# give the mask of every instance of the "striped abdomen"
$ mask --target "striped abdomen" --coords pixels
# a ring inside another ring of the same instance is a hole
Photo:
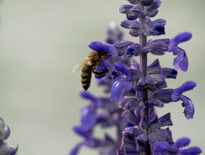
[[[82,71],[81,75],[81,79],[82,87],[85,89],[83,90],[87,90],[89,88],[91,80],[93,70],[93,66],[91,65],[84,65],[82,69],[80,70]]]

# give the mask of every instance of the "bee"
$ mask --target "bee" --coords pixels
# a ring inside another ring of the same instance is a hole
[[[92,75],[93,72],[96,76],[99,76],[105,74],[108,70],[106,69],[102,71],[96,71],[96,70],[98,66],[102,60],[106,59],[108,53],[104,51],[91,51],[88,55],[88,57],[83,61],[79,64],[77,65],[73,68],[73,72],[78,71],[76,70],[81,69],[81,83],[84,90],[87,90],[90,86]]]

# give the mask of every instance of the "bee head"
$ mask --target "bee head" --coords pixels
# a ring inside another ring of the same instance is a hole
[[[108,52],[101,50],[99,52],[98,50],[98,55],[101,57],[106,57],[108,53]]]

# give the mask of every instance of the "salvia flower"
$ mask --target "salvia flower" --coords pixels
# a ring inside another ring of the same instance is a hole
[[[178,44],[188,41],[192,38],[192,34],[189,32],[183,32],[185,33],[180,33],[174,37],[175,38],[170,39],[169,49],[168,50],[169,52],[173,52],[173,55],[176,55],[176,59],[175,57],[174,62],[173,64],[176,68],[181,70],[183,71],[187,71],[188,67],[188,59],[185,51],[179,47],[178,48]]]
[[[106,43],[95,41],[88,45],[91,49],[99,52],[106,51],[108,55],[105,60],[102,60],[96,69],[100,71],[107,69],[106,73],[101,76],[95,76],[99,86],[105,86],[105,92],[109,93],[109,97],[98,97],[88,92],[82,92],[81,97],[89,100],[90,104],[81,110],[81,120],[80,125],[74,127],[75,132],[85,140],[75,146],[71,152],[71,155],[76,155],[79,150],[82,146],[86,146],[90,148],[99,149],[99,154],[104,155],[198,155],[203,151],[198,147],[188,147],[192,141],[188,137],[183,137],[175,141],[172,136],[170,128],[173,124],[170,113],[167,113],[162,116],[158,116],[156,112],[156,108],[162,108],[173,102],[181,102],[184,109],[184,114],[187,119],[192,119],[195,112],[194,106],[191,99],[184,94],[193,89],[197,84],[193,81],[188,81],[176,88],[168,88],[167,79],[176,79],[178,74],[178,70],[184,71],[188,71],[188,59],[185,50],[179,47],[181,43],[189,41],[192,37],[191,32],[184,32],[179,34],[172,38],[148,39],[149,36],[156,36],[165,35],[165,31],[166,19],[151,19],[158,14],[161,0],[127,0],[128,4],[121,5],[119,12],[126,15],[126,19],[120,23],[121,27],[127,29],[132,37],[139,37],[139,43],[122,39],[123,33],[117,25],[109,27],[106,36]],[[164,67],[160,65],[159,59],[155,59],[151,64],[148,64],[148,55],[152,54],[156,56],[163,56],[169,52],[175,56],[173,63],[174,68]],[[111,138],[110,134],[105,134],[103,139],[94,137],[94,128],[98,125],[103,128],[112,127],[116,128],[116,138]],[[140,62],[136,61],[135,57],[139,57]]]
[[[183,95],[184,92],[191,90],[196,86],[196,83],[193,81],[188,81],[186,82],[181,86],[173,90],[172,99],[175,103],[176,102],[180,100],[183,102],[182,105],[185,108],[184,113],[187,119],[189,119],[193,118],[194,112],[195,112],[193,103],[192,103],[191,99],[186,96]]]
[[[17,151],[18,147],[13,146],[7,143],[6,141],[8,138],[10,134],[10,130],[8,126],[6,125],[4,120],[1,117],[0,119],[0,154],[3,155],[15,155]]]

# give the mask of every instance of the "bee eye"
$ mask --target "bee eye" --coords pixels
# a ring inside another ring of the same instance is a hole
[[[100,56],[104,56],[108,54],[107,53],[106,51],[98,51],[98,52]]]

